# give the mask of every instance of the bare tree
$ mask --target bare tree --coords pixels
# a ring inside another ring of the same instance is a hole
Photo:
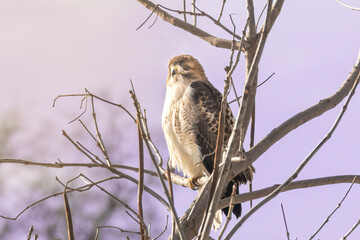
[[[150,11],[150,15],[140,27],[146,23],[153,14],[167,22],[207,42],[213,46],[230,50],[229,62],[224,64],[226,69],[223,99],[226,99],[230,88],[235,91],[237,87],[232,75],[242,57],[245,61],[245,79],[240,96],[234,92],[239,109],[236,115],[236,123],[227,146],[223,148],[222,158],[218,167],[210,177],[203,177],[197,181],[204,186],[183,216],[179,215],[174,203],[176,196],[172,190],[172,184],[188,187],[188,180],[166,167],[163,158],[151,138],[146,112],[141,106],[133,86],[130,92],[135,111],[94,94],[85,88],[85,93],[60,95],[54,100],[54,104],[63,97],[80,97],[84,112],[74,119],[97,148],[92,150],[63,130],[62,134],[89,163],[65,163],[61,161],[53,163],[44,163],[18,159],[0,159],[0,163],[24,164],[52,168],[95,168],[104,169],[107,174],[103,179],[96,181],[83,173],[65,182],[58,180],[64,190],[29,205],[24,211],[40,202],[56,196],[63,196],[69,239],[75,239],[75,230],[72,221],[74,217],[71,213],[71,201],[68,197],[69,193],[86,191],[96,188],[113,200],[110,210],[114,207],[114,202],[124,207],[128,216],[133,220],[137,229],[131,228],[131,230],[114,226],[97,226],[95,240],[104,229],[114,229],[132,237],[144,239],[209,239],[215,212],[219,209],[259,198],[264,198],[242,216],[228,232],[229,221],[233,221],[229,215],[217,239],[231,239],[247,219],[281,192],[340,183],[352,183],[350,187],[339,204],[339,208],[353,185],[360,182],[360,178],[356,175],[327,176],[304,180],[294,181],[316,153],[332,137],[348,107],[360,80],[360,52],[350,73],[335,93],[310,107],[299,112],[277,126],[261,140],[256,143],[254,138],[255,124],[255,100],[257,89],[260,84],[258,79],[259,65],[266,42],[282,10],[284,0],[268,0],[261,15],[256,20],[253,0],[246,0],[247,20],[243,23],[241,35],[236,34],[236,24],[229,28],[220,22],[227,2],[223,0],[217,18],[198,8],[196,1],[179,1],[183,9],[171,9],[148,0],[137,0]],[[332,109],[345,100],[334,124],[298,167],[283,183],[255,191],[221,199],[225,186],[236,176],[257,160],[277,142],[281,140],[295,129]],[[115,164],[102,134],[96,107],[99,102],[120,108],[134,124],[137,128],[138,138],[138,157],[139,167]],[[146,192],[157,201],[168,211],[172,224],[165,223],[164,230],[154,236],[143,213],[148,210],[143,202],[143,192]],[[134,208],[120,197],[105,188],[102,184],[121,179],[133,184],[137,191],[132,193],[131,198],[138,203]],[[200,28],[199,23],[200,18],[206,18],[230,35],[228,39],[217,37]],[[156,177],[160,182],[162,194],[157,193],[157,188],[145,185],[144,180],[147,176]],[[149,155],[155,171],[146,170],[144,163],[145,152]],[[86,112],[91,112],[92,128],[83,120]],[[329,220],[333,213],[331,213],[311,238],[315,236]],[[357,222],[342,239],[346,239],[359,224]],[[247,151],[244,144],[246,137],[250,138],[250,147]],[[73,182],[82,180],[82,185],[73,187]],[[163,234],[171,225],[171,232],[168,237]],[[283,209],[284,222],[287,230],[287,238],[290,238]],[[1,215],[0,217],[15,220],[16,219]],[[180,18],[174,17],[173,13],[179,14]],[[224,123],[220,121],[219,130]],[[212,183],[215,190],[211,192]],[[32,230],[28,234],[31,239]],[[131,174],[125,171],[136,172]]]

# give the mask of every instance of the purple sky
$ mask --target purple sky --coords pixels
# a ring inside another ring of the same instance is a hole
[[[26,157],[26,149],[32,147],[31,134],[40,131],[54,144],[64,141],[60,130],[69,127],[66,123],[79,114],[78,99],[59,100],[57,108],[52,108],[52,101],[58,94],[82,93],[84,88],[127,106],[134,112],[128,91],[130,87],[129,79],[133,79],[139,100],[147,110],[150,130],[165,159],[168,157],[160,123],[167,71],[167,62],[171,57],[181,54],[191,54],[201,62],[210,81],[222,92],[225,73],[223,69],[229,62],[230,50],[213,47],[200,39],[159,19],[151,29],[147,29],[154,20],[154,15],[139,31],[135,30],[151,13],[136,1],[95,1],[1,0],[0,5],[0,121],[8,116],[9,112],[18,111],[21,130],[14,145],[22,145],[21,152],[15,152],[13,157]],[[260,64],[259,81],[266,79],[271,73],[276,72],[272,79],[257,91],[256,142],[281,123],[298,112],[333,94],[347,77],[358,55],[360,39],[360,12],[352,11],[331,0],[304,1],[285,1],[282,11],[269,36]],[[338,185],[284,193],[261,209],[238,231],[236,239],[285,239],[285,231],[282,219],[280,203],[284,204],[292,238],[306,239],[312,234],[342,198],[349,184]],[[254,188],[258,189],[282,182],[290,175],[330,128],[340,110],[339,106],[329,112],[292,132],[263,155],[254,165],[256,169]],[[360,95],[355,95],[338,129],[330,140],[318,153],[300,175],[299,180],[332,175],[355,174],[360,173],[358,138],[360,131]],[[340,239],[359,218],[360,187],[355,185],[344,204],[318,236],[321,239]],[[238,34],[243,27],[245,2],[229,1],[223,17],[224,24],[231,28],[228,13],[238,13],[235,18]],[[181,216],[195,195],[190,189],[176,188],[178,212]],[[201,19],[198,26],[217,36],[232,39],[229,35],[205,19]],[[222,1],[198,1],[199,8],[217,16]],[[244,77],[242,64],[234,74],[238,92],[242,89]],[[126,126],[134,126],[124,113],[119,120]],[[256,1],[256,17],[266,1]],[[58,155],[50,158],[39,157],[38,161],[56,161]],[[360,239],[360,232],[358,228],[349,239]],[[173,2],[162,1],[166,6],[173,7],[180,5]],[[55,148],[43,142],[41,148]],[[136,166],[137,162],[136,156],[129,165]],[[72,152],[64,154],[61,149],[60,156],[69,156]],[[356,0],[346,2],[355,5]],[[238,111],[234,103],[233,112]],[[182,200],[179,196],[188,196]]]

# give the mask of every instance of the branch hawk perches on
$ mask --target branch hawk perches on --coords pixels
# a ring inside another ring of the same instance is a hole
[[[204,176],[205,170],[211,175],[213,168],[218,129],[219,117],[221,106],[222,94],[208,81],[203,68],[197,59],[189,55],[181,55],[173,58],[169,61],[168,70],[168,75],[166,85],[166,96],[162,116],[162,126],[165,136],[172,166],[180,169],[189,180],[189,186],[194,189],[195,179]],[[227,187],[222,198],[231,196],[233,185],[237,184],[236,193],[238,193],[238,185],[252,180],[254,170],[251,166],[231,181]],[[224,130],[224,147],[226,145],[234,125],[234,119],[229,105],[227,105]],[[236,204],[233,209],[233,213],[238,217],[241,215],[241,204]],[[226,215],[229,208],[224,208],[223,211]]]

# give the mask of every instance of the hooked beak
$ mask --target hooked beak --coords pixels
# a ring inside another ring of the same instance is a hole
[[[178,70],[177,66],[174,66],[171,71],[171,75],[172,77],[178,73]]]

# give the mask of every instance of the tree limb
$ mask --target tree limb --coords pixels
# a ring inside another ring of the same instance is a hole
[[[345,102],[342,109],[333,125],[327,134],[323,138],[302,162],[299,166],[290,176],[290,177],[275,190],[264,199],[261,201],[253,208],[241,218],[238,222],[232,229],[226,237],[225,240],[229,240],[233,235],[242,225],[248,218],[264,205],[274,198],[284,189],[295,179],[297,178],[300,173],[312,158],[325,143],[329,140],[339,124],[346,110],[351,99],[354,94],[359,81],[360,74],[359,74],[351,89],[350,93]]]
[[[348,77],[336,93],[329,97],[322,100],[318,103],[307,109],[295,115],[270,132],[270,133],[245,154],[249,162],[245,161],[238,161],[233,163],[232,169],[236,169],[232,176],[233,177],[242,171],[246,168],[245,164],[253,163],[257,159],[265,152],[274,144],[289,133],[298,127],[311,120],[319,116],[338,105],[349,93],[355,82],[359,77],[360,67],[360,50],[356,63]]]
[[[282,192],[290,191],[292,190],[309,188],[321,186],[338,184],[345,183],[352,183],[353,179],[357,176],[355,183],[360,184],[360,175],[338,175],[340,176],[335,176],[319,178],[309,179],[305,180],[295,181],[289,184]],[[234,204],[246,202],[248,201],[265,197],[268,195],[281,185],[276,183],[276,185],[248,193],[245,193],[237,195],[234,200]],[[229,205],[230,201],[230,197],[223,199],[218,203],[218,208],[221,209]]]
[[[165,21],[177,27],[182,29],[187,32],[191,33],[191,34],[200,38],[207,42],[216,47],[222,48],[231,49],[232,44],[232,40],[229,40],[216,37],[208,33],[203,30],[177,18],[171,15],[165,11],[157,7],[158,6],[151,1],[147,0],[136,0],[139,2],[147,8],[152,11],[153,11],[160,17]],[[240,42],[236,42],[236,49],[238,49],[239,48]]]

